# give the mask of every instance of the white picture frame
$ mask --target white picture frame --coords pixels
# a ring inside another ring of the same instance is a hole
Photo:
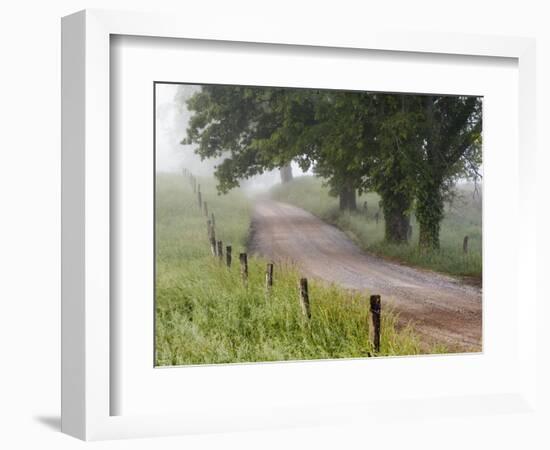
[[[332,403],[329,411],[308,399],[300,406],[271,405],[273,409],[238,408],[233,404],[219,404],[216,412],[190,408],[183,412],[111,415],[113,391],[121,387],[113,383],[111,368],[113,353],[111,337],[115,333],[110,302],[112,291],[111,268],[112,228],[111,185],[115,176],[110,169],[110,109],[112,102],[110,82],[111,35],[171,38],[219,42],[296,45],[302,48],[325,48],[337,53],[348,49],[402,52],[424,58],[428,55],[455,55],[517,59],[519,120],[517,126],[519,139],[517,196],[525,200],[515,206],[523,221],[516,226],[528,231],[536,226],[534,185],[531,176],[535,169],[535,45],[532,39],[425,33],[398,33],[370,28],[368,32],[353,30],[336,36],[287,30],[273,33],[254,27],[234,29],[231,25],[206,27],[201,21],[186,23],[182,28],[180,20],[169,15],[100,11],[82,11],[62,19],[62,124],[62,212],[62,430],[66,433],[87,440],[253,429],[362,420],[389,409],[390,402],[414,398],[402,393],[386,402],[382,400]],[[463,415],[498,412],[504,405],[519,413],[533,407],[536,396],[536,325],[535,311],[536,287],[535,271],[527,263],[513,268],[522,287],[522,307],[516,315],[517,338],[513,342],[519,363],[512,387],[498,392],[469,394],[460,399],[424,393],[409,405],[411,411],[436,398],[442,411],[459,410]],[[536,235],[525,230],[514,244],[513,258],[518,261],[534,261],[536,252]],[[285,365],[294,377],[315,375],[316,365]],[[404,360],[377,361],[398,371],[403,369]],[[349,361],[335,367],[341,372],[357,370],[357,362]],[[240,369],[245,371],[264,370],[251,365]],[[418,362],[415,374],[423,373]],[[464,358],[463,365],[476,363]]]

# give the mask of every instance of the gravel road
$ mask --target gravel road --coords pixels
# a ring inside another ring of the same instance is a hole
[[[402,324],[412,322],[415,331],[427,346],[434,343],[444,344],[451,352],[480,352],[482,332],[482,297],[480,288],[464,284],[453,278],[425,270],[400,265],[372,255],[360,249],[346,234],[304,210],[285,203],[262,199],[256,203],[253,217],[249,251],[275,261],[293,262],[304,275],[352,289],[382,295],[383,304],[391,303],[400,318]]]

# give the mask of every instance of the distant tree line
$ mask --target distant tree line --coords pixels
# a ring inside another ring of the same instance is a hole
[[[338,196],[341,209],[356,210],[356,194],[375,190],[380,196],[385,219],[385,239],[398,243],[407,241],[411,213],[414,209],[419,226],[419,245],[428,248],[438,248],[440,225],[444,215],[444,202],[458,179],[478,179],[481,160],[482,103],[480,97],[394,94],[306,89],[213,86],[204,87],[185,101],[192,114],[184,143],[198,145],[196,152],[201,158],[226,157],[215,171],[219,192],[225,192],[239,185],[239,180],[275,169],[287,170],[293,160],[304,170],[311,169],[326,181],[331,195]]]

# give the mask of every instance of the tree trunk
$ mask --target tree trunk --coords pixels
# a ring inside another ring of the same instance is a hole
[[[406,194],[399,194],[389,191],[384,195],[382,197],[382,206],[384,214],[385,228],[385,240],[392,243],[397,243],[399,244],[408,242],[408,238],[410,223],[409,211],[411,204],[410,197]]]
[[[419,246],[428,249],[439,249],[440,245],[439,235],[441,222],[444,216],[444,201],[441,189],[441,182],[433,181],[428,183],[424,183],[420,188],[417,195],[416,214],[419,225]]]
[[[410,223],[410,218],[405,212],[397,208],[393,208],[389,210],[384,208],[385,228],[385,239],[390,242],[395,243],[406,243],[408,240],[408,235]]]
[[[346,195],[342,192],[340,192],[339,197],[339,207],[340,211],[343,211],[347,209],[347,199]]]
[[[440,247],[439,237],[440,225],[438,221],[429,221],[426,223],[420,222],[419,239],[419,247],[427,249],[439,249]]]
[[[357,210],[356,191],[355,187],[347,186],[343,186],[340,191],[339,196],[339,207],[341,211],[346,210],[353,211]]]
[[[440,151],[438,144],[441,139],[435,127],[434,110],[435,97],[428,96],[423,99],[427,121],[430,125],[427,137],[426,148],[426,152],[427,162],[429,170],[426,171],[417,189],[416,200],[416,215],[419,226],[419,247],[426,249],[439,249],[440,245],[439,239],[440,225],[444,215],[444,207],[443,194],[442,190],[444,173],[446,163],[442,155],[445,155],[445,151]]]
[[[294,178],[293,177],[291,165],[290,163],[280,168],[281,183],[286,183],[292,180]]]
[[[357,209],[356,190],[353,188],[351,188],[348,193],[348,209],[352,211],[356,211]]]

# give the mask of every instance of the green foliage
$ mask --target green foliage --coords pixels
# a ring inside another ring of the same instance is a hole
[[[481,143],[482,109],[481,99],[476,97],[460,97],[422,96],[421,113],[419,125],[423,146],[414,154],[414,172],[416,176],[415,188],[416,198],[416,213],[420,226],[420,246],[436,249],[440,246],[439,238],[440,224],[444,216],[444,201],[452,193],[452,189],[457,179],[466,178],[476,180],[480,178],[478,170],[481,164]]]
[[[413,235],[409,244],[393,244],[384,239],[384,219],[382,214],[377,225],[376,216],[379,211],[378,205],[380,198],[376,193],[362,194],[358,200],[359,208],[356,213],[344,212],[339,210],[337,201],[329,195],[328,190],[318,178],[305,176],[297,178],[291,183],[273,188],[272,194],[275,199],[293,204],[309,211],[315,215],[345,231],[355,242],[367,251],[407,264],[457,276],[471,277],[477,282],[481,282],[482,264],[482,243],[481,202],[479,195],[475,195],[471,186],[462,186],[454,190],[452,200],[445,203],[445,217],[441,223],[441,244],[439,250],[419,248],[415,243],[419,241],[419,226],[417,220],[412,216]],[[469,236],[469,253],[464,255],[462,245],[464,236]],[[367,201],[367,213],[362,207]]]
[[[188,109],[193,112],[184,143],[198,143],[196,152],[203,159],[223,156],[227,158],[215,169],[219,192],[226,193],[231,189],[239,186],[239,180],[251,177],[264,171],[282,167],[289,163],[293,157],[289,144],[290,137],[295,126],[301,126],[300,122],[291,122],[287,116],[289,112],[296,115],[300,114],[295,99],[298,95],[289,90],[273,88],[263,88],[232,86],[203,86],[201,91],[192,96],[187,102]]]
[[[267,297],[264,286],[265,260],[249,257],[249,282],[246,288],[240,280],[238,254],[245,249],[250,217],[249,202],[238,189],[225,196],[216,196],[214,184],[205,179],[200,179],[201,189],[216,217],[218,238],[233,245],[233,264],[230,270],[210,255],[204,218],[195,203],[195,198],[182,175],[157,175],[156,232],[156,365],[202,364],[363,357],[373,350],[369,339],[368,310],[368,293],[358,294],[310,280],[309,284],[312,318],[309,323],[303,318],[298,299],[298,274],[294,267],[276,265],[273,291]],[[396,315],[385,309],[383,313],[381,355],[410,355],[425,352],[444,352],[444,348],[422,349],[410,327],[396,329]]]
[[[417,130],[419,97],[415,96],[378,94],[373,96],[374,108],[373,128],[370,133],[371,160],[373,160],[363,189],[377,192],[381,196],[385,219],[385,240],[390,244],[399,244],[407,242],[411,211],[414,198],[414,153],[421,145]]]
[[[445,199],[458,178],[479,178],[478,170],[481,164],[481,99],[473,97],[385,94],[353,91],[225,86],[203,86],[202,90],[186,101],[193,114],[185,143],[198,143],[197,153],[203,158],[226,157],[215,171],[221,193],[239,185],[239,180],[285,165],[294,160],[305,170],[311,168],[327,182],[330,195],[340,196],[340,208],[354,210],[356,203],[356,191],[376,191],[381,197],[385,215],[385,238],[390,244],[407,242],[410,215],[415,207],[421,230],[420,244],[424,247],[437,249]]]

